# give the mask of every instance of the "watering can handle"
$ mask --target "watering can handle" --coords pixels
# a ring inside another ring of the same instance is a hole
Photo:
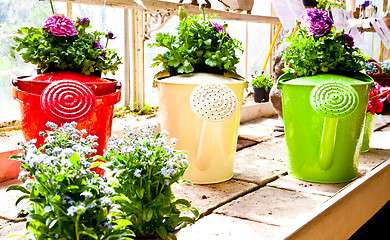
[[[356,109],[359,103],[359,96],[355,89],[350,85],[338,82],[327,82],[316,86],[311,92],[310,97],[310,102],[314,110],[320,115],[324,117],[324,122],[320,144],[319,159],[318,165],[323,170],[328,170],[333,164],[333,159],[335,144],[336,146],[337,127],[339,119],[347,116],[353,113]]]

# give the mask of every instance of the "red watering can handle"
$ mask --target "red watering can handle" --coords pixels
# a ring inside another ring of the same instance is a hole
[[[94,92],[90,88],[83,84],[79,82],[71,80],[60,80],[62,81],[57,81],[47,86],[42,93],[40,99],[40,104],[43,111],[48,115],[57,120],[64,122],[69,122],[73,121],[77,122],[81,122],[85,120],[91,116],[94,112],[96,105],[96,98]]]

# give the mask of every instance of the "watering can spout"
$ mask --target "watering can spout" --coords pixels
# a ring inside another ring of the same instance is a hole
[[[359,98],[358,94],[354,88],[347,84],[336,82],[328,82],[316,86],[312,91],[310,97],[310,101],[311,105],[315,111],[324,117],[324,123],[322,131],[320,152],[319,153],[319,160],[318,164],[321,169],[325,171],[332,167],[334,158],[334,154],[337,132],[337,127],[339,119],[347,116],[353,113],[357,107],[359,102]]]

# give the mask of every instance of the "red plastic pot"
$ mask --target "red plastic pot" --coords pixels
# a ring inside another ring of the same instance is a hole
[[[34,77],[19,77],[12,80],[12,93],[14,98],[20,103],[22,127],[24,137],[26,141],[33,139],[37,139],[37,147],[43,142],[43,138],[39,136],[39,132],[47,130],[46,123],[49,121],[55,123],[60,126],[67,122],[77,122],[79,130],[85,129],[89,134],[98,136],[98,143],[97,154],[101,155],[111,134],[114,105],[121,99],[121,85],[118,81],[110,79],[104,79],[93,76],[86,76],[81,74],[70,72],[57,72],[55,73],[41,74]]]

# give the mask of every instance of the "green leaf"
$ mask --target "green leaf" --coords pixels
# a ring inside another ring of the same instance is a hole
[[[121,229],[132,225],[132,222],[128,220],[124,219],[118,219],[114,220],[114,224],[115,223],[117,224],[113,227],[116,229]]]
[[[144,191],[145,192],[143,188],[141,189],[136,189],[136,193],[139,198],[142,199],[143,199],[144,195]]]
[[[53,228],[54,226],[58,221],[58,219],[54,219],[56,220],[51,221],[49,225],[48,226],[49,229]]]
[[[9,158],[9,160],[17,160],[22,159],[22,156],[16,155],[11,155]]]
[[[92,237],[94,239],[98,239],[98,237],[96,233],[95,233],[93,229],[86,229],[83,231],[79,231],[79,234],[82,235],[86,235]]]
[[[147,210],[143,212],[143,217],[146,222],[148,222],[152,219],[153,215],[153,210],[151,209],[147,209]]]
[[[21,201],[24,199],[27,199],[31,196],[27,195],[21,195],[23,196],[19,197],[15,203],[15,206],[17,206],[20,202]]]
[[[39,214],[31,213],[27,216],[27,217],[39,222],[42,223],[46,225],[46,221],[44,217]]]
[[[12,185],[8,187],[6,191],[9,192],[7,191],[13,190],[17,190],[27,194],[31,194],[29,193],[31,192],[24,187],[20,185]]]
[[[212,39],[206,39],[208,40],[204,41],[204,44],[207,45],[211,45],[212,41]]]
[[[79,154],[75,152],[69,159],[70,162],[76,167],[78,167],[80,164],[80,158]]]
[[[99,162],[97,161],[92,163],[90,168],[94,168],[105,164],[104,162]]]
[[[131,203],[131,200],[129,198],[122,196],[114,196],[113,198],[112,196],[112,201],[116,203],[122,203],[120,202],[125,203]]]
[[[159,236],[163,239],[166,239],[167,235],[167,231],[165,227],[163,226],[161,226],[157,228],[156,231]]]
[[[210,59],[206,59],[205,63],[211,67],[215,67],[217,64],[217,62]]]
[[[191,205],[190,202],[184,199],[179,199],[175,201],[175,204],[180,204],[186,206],[190,206]]]
[[[181,222],[193,224],[195,223],[195,220],[189,217],[180,217],[179,220]]]

